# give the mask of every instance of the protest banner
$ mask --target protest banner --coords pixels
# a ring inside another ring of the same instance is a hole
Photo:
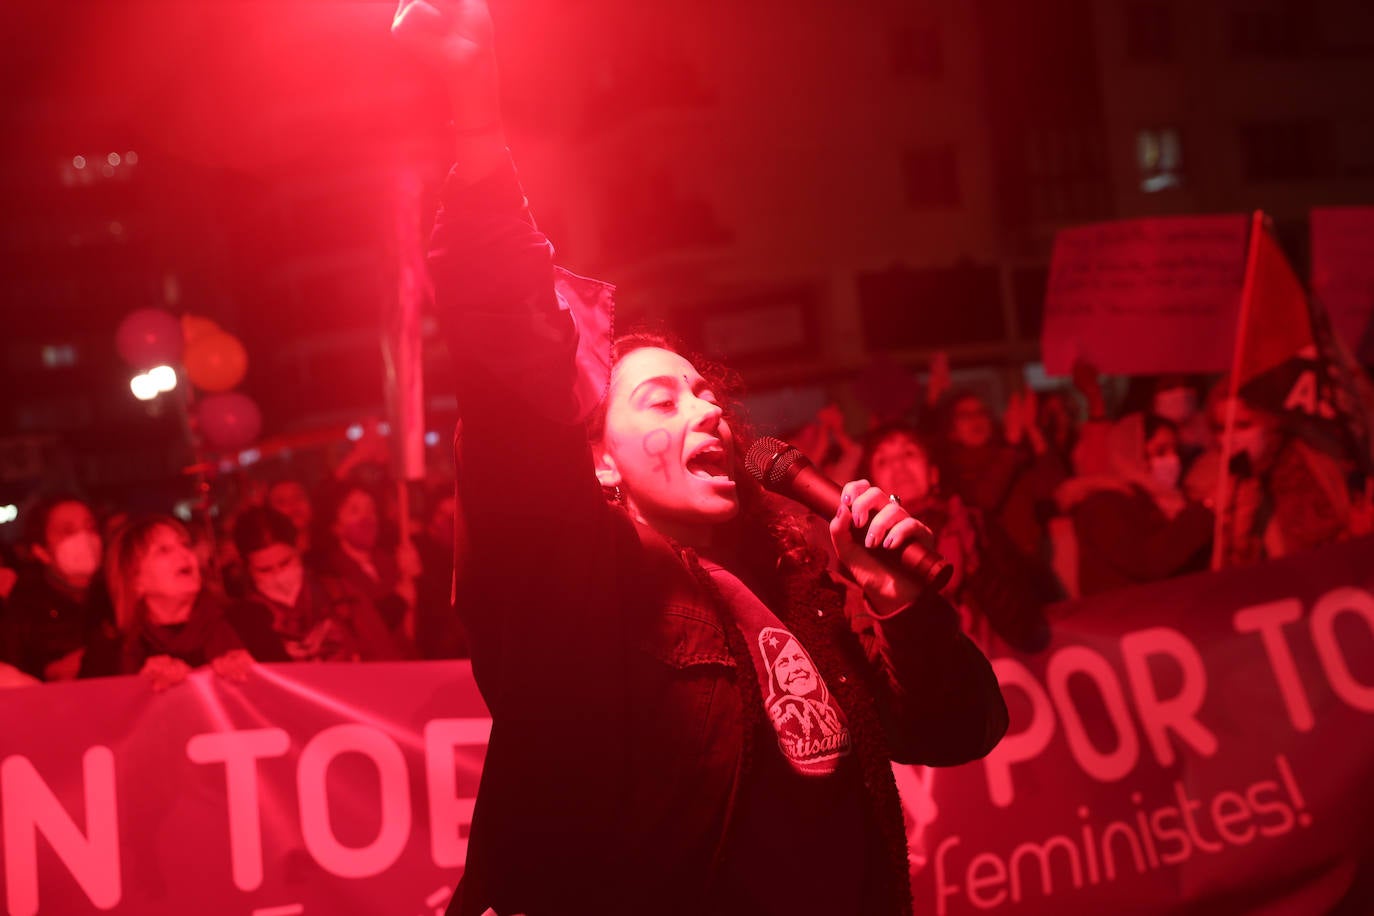
[[[1105,372],[1128,374],[1223,371],[1228,367],[1245,266],[1247,221],[1244,215],[1213,215],[1129,220],[1064,229],[1056,236],[1046,296],[1041,342],[1043,363],[1049,375],[1068,375],[1077,359],[1087,360]]]
[[[1374,849],[1374,795],[1367,777],[1374,762],[1374,545],[1368,538],[1258,567],[1198,575],[1103,595],[1062,608],[1050,647],[1034,656],[993,653],[1011,714],[1009,734],[985,761],[949,770],[916,770],[907,783],[926,792],[908,793],[917,913],[1113,913],[1324,914],[1369,892],[1356,884],[1359,865]]]
[[[1052,644],[1040,654],[991,653],[1012,714],[1009,734],[988,759],[956,768],[895,767],[909,819],[916,914],[1112,912],[1307,915],[1359,900],[1374,838],[1374,566],[1367,538],[1252,569],[1206,574],[1113,593],[1058,608]],[[465,662],[257,665],[246,684],[227,683],[205,670],[160,695],[136,677],[19,688],[6,692],[0,766],[4,896],[7,913],[281,916],[348,913],[441,914],[463,867],[467,833],[490,724]]]
[[[41,914],[235,914],[239,916],[358,913],[432,914],[446,905],[466,857],[466,834],[491,725],[466,663],[395,663],[255,666],[246,684],[231,684],[202,668],[174,689],[156,695],[141,677],[15,688],[4,695],[6,725],[0,747],[0,815],[3,819],[4,897],[9,916]]]

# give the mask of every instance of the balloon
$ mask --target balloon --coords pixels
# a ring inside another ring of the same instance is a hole
[[[239,384],[243,379],[247,365],[247,355],[241,343],[234,335],[221,331],[200,335],[188,342],[184,361],[187,377],[200,389],[210,392],[224,392]]]
[[[133,311],[121,321],[116,333],[116,348],[123,359],[136,369],[145,369],[164,364],[175,364],[182,354],[183,342],[182,328],[176,317],[163,309],[150,308]]]
[[[239,392],[209,395],[199,403],[197,410],[200,431],[208,445],[223,451],[233,451],[241,449],[255,441],[261,431],[262,419],[260,410],[252,399]]]
[[[188,313],[182,315],[181,322],[184,340],[188,345],[203,336],[214,333],[223,333],[222,328],[214,321],[206,317]]]

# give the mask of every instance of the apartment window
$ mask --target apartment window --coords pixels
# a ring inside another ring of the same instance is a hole
[[[883,271],[860,273],[856,279],[860,312],[866,345],[873,352],[940,347],[1005,340],[1006,333],[999,273],[994,267],[969,263],[950,268],[914,269],[897,266]]]
[[[1179,186],[1182,182],[1182,158],[1181,141],[1177,129],[1171,127],[1141,130],[1137,132],[1136,155],[1141,191],[1148,194]]]
[[[1161,0],[1139,0],[1129,4],[1125,9],[1126,42],[1129,59],[1138,62],[1170,61],[1174,55],[1172,10],[1170,4]]]
[[[1260,3],[1246,2],[1231,10],[1229,18],[1229,37],[1232,51],[1241,57],[1281,57],[1299,55],[1313,44],[1315,4],[1281,0],[1280,2]]]
[[[1352,179],[1367,179],[1374,178],[1374,121],[1364,120],[1348,120],[1338,124],[1335,130],[1336,138],[1334,144],[1341,177]]]
[[[908,206],[916,210],[946,209],[959,206],[962,199],[959,184],[957,152],[952,144],[945,144],[907,151],[903,156],[902,168]]]
[[[1326,158],[1327,132],[1325,123],[1314,121],[1276,121],[1243,125],[1240,129],[1240,140],[1246,179],[1257,182],[1310,180],[1322,175]]]
[[[1098,133],[1092,128],[1060,127],[1034,130],[1027,133],[1023,150],[1027,179],[1027,197],[1031,220],[1038,222],[1059,222],[1102,215],[1108,210],[1110,194],[1105,175],[1103,150]]]

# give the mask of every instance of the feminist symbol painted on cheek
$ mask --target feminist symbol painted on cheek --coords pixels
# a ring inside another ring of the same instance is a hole
[[[645,454],[651,458],[655,459],[654,470],[661,472],[666,482],[670,480],[671,474],[666,458],[667,453],[671,443],[671,436],[667,429],[661,428],[650,431],[643,437],[642,446]]]

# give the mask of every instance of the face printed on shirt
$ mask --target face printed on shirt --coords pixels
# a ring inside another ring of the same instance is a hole
[[[778,654],[773,663],[773,675],[781,690],[795,696],[807,696],[819,689],[819,680],[809,657],[795,639],[791,639]]]
[[[806,651],[787,629],[769,626],[761,629],[758,635],[758,646],[767,676],[767,694],[764,699],[765,706],[778,737],[778,746],[785,759],[800,772],[816,775],[832,772],[837,760],[850,752],[851,738],[846,719]]]

